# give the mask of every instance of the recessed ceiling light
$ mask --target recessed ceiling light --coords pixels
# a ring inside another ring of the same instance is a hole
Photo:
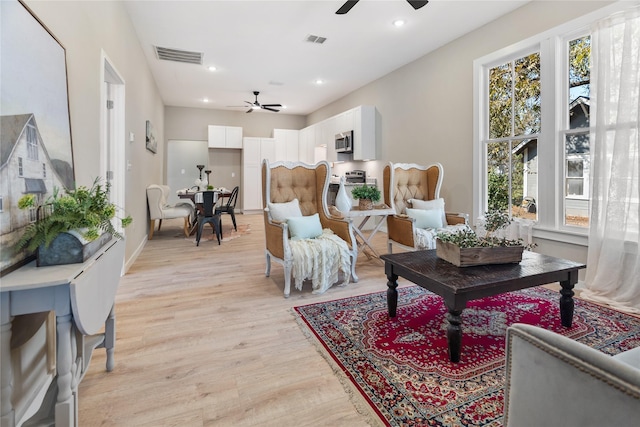
[[[315,82],[317,85],[320,85],[324,83],[325,82],[321,79],[316,79]]]
[[[208,70],[214,72],[212,71],[216,71],[216,67],[214,66],[210,66],[209,65]]]
[[[393,25],[396,27],[401,27],[405,25],[405,21],[401,19],[396,19],[398,20],[393,21]]]
[[[208,103],[209,101],[209,99],[207,98],[203,98],[203,100],[201,100],[205,103]]]

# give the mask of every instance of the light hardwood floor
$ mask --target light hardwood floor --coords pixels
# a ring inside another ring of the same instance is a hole
[[[196,247],[194,238],[186,239],[180,235],[181,225],[179,220],[166,221],[121,281],[116,300],[117,336],[115,351],[116,367],[111,373],[106,373],[104,350],[96,350],[88,372],[79,387],[79,422],[84,426],[366,426],[366,418],[358,413],[329,365],[302,332],[291,313],[291,307],[360,294],[387,290],[383,262],[360,255],[356,266],[360,281],[344,287],[332,287],[324,295],[312,295],[310,282],[300,291],[293,288],[289,299],[283,297],[284,279],[282,265],[272,262],[271,277],[265,277],[264,235],[262,215],[237,215],[238,224],[249,224],[250,233],[220,245],[206,240]],[[382,253],[386,253],[386,233],[375,235],[374,246]],[[228,225],[231,219],[226,215],[222,220]]]

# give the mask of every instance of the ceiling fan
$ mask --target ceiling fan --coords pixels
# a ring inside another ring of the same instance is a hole
[[[250,113],[256,109],[262,109],[275,112],[281,111],[275,108],[280,108],[283,106],[280,104],[260,104],[257,98],[260,92],[258,91],[252,91],[255,96],[255,101],[253,102],[247,101],[243,101],[248,104],[249,110],[246,111],[246,113]]]
[[[345,14],[351,10],[359,0],[347,0],[336,12],[336,14]],[[428,3],[428,0],[417,1],[411,0],[406,1],[416,10],[420,9]]]

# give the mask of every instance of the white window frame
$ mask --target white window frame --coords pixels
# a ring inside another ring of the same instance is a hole
[[[521,57],[536,51],[540,51],[541,71],[541,131],[538,137],[538,192],[537,209],[538,219],[533,231],[533,236],[541,238],[586,246],[588,242],[588,228],[564,225],[565,169],[565,143],[564,136],[568,127],[564,122],[568,115],[569,102],[567,41],[590,33],[589,26],[597,20],[628,7],[630,3],[622,1],[610,5],[554,28],[477,59],[473,63],[474,106],[473,127],[473,225],[486,210],[487,196],[487,165],[486,150],[482,150],[488,133],[488,70],[515,58]],[[545,192],[548,187],[555,190]]]

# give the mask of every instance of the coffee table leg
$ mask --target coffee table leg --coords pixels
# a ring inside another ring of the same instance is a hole
[[[570,280],[560,282],[561,286],[560,308],[561,322],[562,326],[569,328],[572,326],[572,320],[574,312],[574,299],[573,301],[574,292],[573,291],[574,283]]]
[[[447,319],[449,324],[447,328],[447,338],[449,350],[450,361],[456,363],[460,361],[462,330],[461,326],[462,320],[461,316],[462,310],[456,310],[450,309],[447,315]]]
[[[398,284],[397,282],[398,276],[392,273],[388,273],[387,276],[388,280],[387,284],[388,288],[387,291],[387,295],[388,313],[390,317],[396,317],[397,305],[397,300],[398,296],[397,289]]]

